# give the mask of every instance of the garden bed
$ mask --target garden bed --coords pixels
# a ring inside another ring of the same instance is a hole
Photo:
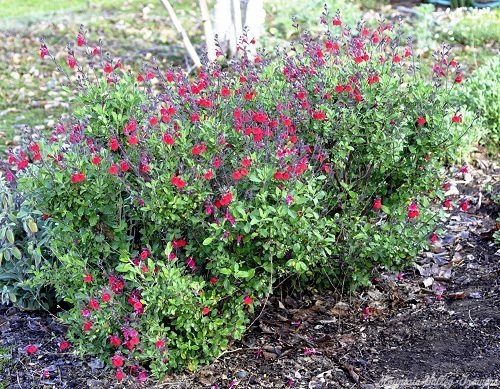
[[[290,295],[270,298],[262,315],[257,312],[252,325],[242,341],[234,344],[212,364],[202,368],[198,373],[169,375],[163,383],[148,382],[144,387],[187,388],[249,388],[253,387],[282,388],[345,388],[360,385],[365,388],[405,385],[429,387],[438,381],[442,387],[468,387],[500,384],[500,317],[498,307],[500,303],[500,250],[491,237],[498,227],[495,222],[500,207],[491,201],[488,193],[498,193],[499,167],[479,157],[479,167],[470,174],[451,173],[459,189],[471,198],[471,206],[467,212],[459,212],[448,219],[443,238],[417,259],[417,266],[406,270],[401,275],[385,274],[371,288],[349,295],[341,295],[332,291],[319,295],[313,291],[299,296],[290,290]],[[59,351],[59,341],[64,338],[65,328],[50,314],[22,312],[12,307],[3,307],[0,311],[0,383],[9,388],[51,387],[55,388],[112,387],[130,387],[134,383],[117,384],[113,374],[101,361],[94,359],[81,360],[70,350]],[[40,350],[31,356],[25,355],[26,344],[37,344]]]

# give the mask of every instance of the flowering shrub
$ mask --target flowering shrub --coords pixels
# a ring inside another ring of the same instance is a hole
[[[63,317],[70,325],[69,339],[81,352],[99,355],[115,369],[118,381],[130,375],[144,381],[149,369],[157,378],[174,368],[194,368],[218,355],[234,339],[240,338],[259,300],[270,294],[277,283],[288,279],[321,285],[346,284],[353,287],[368,284],[376,267],[401,268],[426,244],[436,215],[429,209],[440,185],[439,169],[456,135],[465,131],[459,112],[448,106],[449,91],[463,79],[459,66],[445,48],[436,54],[434,84],[422,78],[410,44],[388,23],[371,30],[360,23],[356,29],[345,28],[339,14],[329,17],[326,9],[322,19],[326,32],[320,39],[304,34],[286,51],[279,51],[274,59],[262,53],[250,61],[245,54],[246,39],[241,40],[241,58],[226,64],[207,64],[194,79],[175,69],[162,70],[153,64],[134,77],[121,69],[121,63],[103,55],[100,46],[90,46],[82,30],[76,41],[80,49],[69,48],[66,65],[59,65],[75,81],[77,99],[72,122],[59,124],[49,136],[27,140],[26,151],[10,155],[7,173],[31,206],[47,215],[52,225],[50,248],[58,262],[45,264],[32,283],[52,286],[60,299],[72,304]],[[91,73],[85,72],[80,53],[89,56]],[[40,56],[53,58],[48,47],[41,43]]]

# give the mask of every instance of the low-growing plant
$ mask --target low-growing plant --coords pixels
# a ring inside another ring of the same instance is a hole
[[[369,284],[376,268],[397,269],[408,264],[425,245],[438,217],[430,203],[440,200],[440,168],[466,129],[461,113],[449,103],[452,92],[462,81],[462,72],[445,47],[435,55],[433,84],[423,78],[410,41],[404,40],[397,28],[385,22],[372,30],[360,22],[355,29],[345,28],[339,13],[330,16],[326,9],[320,20],[326,31],[320,38],[298,30],[298,40],[271,56],[261,52],[251,61],[245,51],[254,42],[251,37],[242,37],[239,58],[205,65],[196,77],[190,78],[179,69],[161,69],[153,63],[145,66],[142,73],[134,76],[123,70],[120,62],[103,55],[101,46],[90,45],[83,29],[77,37],[77,48],[68,47],[67,66],[59,65],[73,82],[76,104],[72,122],[58,124],[50,136],[29,140],[26,153],[12,153],[7,173],[29,206],[47,215],[51,228],[50,250],[58,261],[45,263],[31,280],[36,285],[48,285],[72,307],[62,316],[70,324],[69,337],[79,351],[100,356],[114,367],[120,381],[126,373],[144,381],[148,368],[156,378],[165,375],[170,369],[195,367],[214,358],[234,339],[240,339],[256,306],[280,283],[359,286]],[[42,41],[40,56],[56,60]],[[90,73],[84,67],[80,56],[89,58]]]
[[[478,112],[484,122],[485,131],[482,135],[481,142],[486,145],[493,155],[497,155],[500,150],[500,85],[498,81],[500,70],[500,58],[494,57],[473,72],[465,84],[463,90],[459,95],[459,99],[460,103],[466,105],[470,111]]]
[[[45,246],[48,239],[46,222],[40,213],[28,208],[14,188],[10,187],[0,171],[0,296],[0,304],[6,304],[11,303],[23,309],[48,309],[55,303],[53,292],[40,285],[28,285],[34,270],[39,270],[42,263],[51,261]]]
[[[462,44],[475,46],[498,42],[500,39],[500,10],[496,9],[472,9],[460,8],[447,13],[443,14],[436,26],[436,31],[444,38]]]

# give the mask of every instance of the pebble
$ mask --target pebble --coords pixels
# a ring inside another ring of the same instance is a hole
[[[240,370],[236,373],[236,377],[240,379],[242,379],[246,377],[247,376],[247,372],[243,370]]]

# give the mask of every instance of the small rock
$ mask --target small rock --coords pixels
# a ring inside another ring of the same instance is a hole
[[[104,387],[104,382],[100,380],[92,379],[88,379],[87,381],[87,385],[89,388],[93,388]]]
[[[479,292],[471,292],[470,294],[469,292],[469,297],[475,299],[480,299],[482,298],[482,294]]]
[[[238,379],[242,379],[246,377],[247,376],[247,372],[243,370],[239,370],[236,374],[236,376]]]
[[[434,278],[432,277],[428,277],[423,280],[423,285],[428,288],[428,287],[432,286],[433,282],[434,282]]]

